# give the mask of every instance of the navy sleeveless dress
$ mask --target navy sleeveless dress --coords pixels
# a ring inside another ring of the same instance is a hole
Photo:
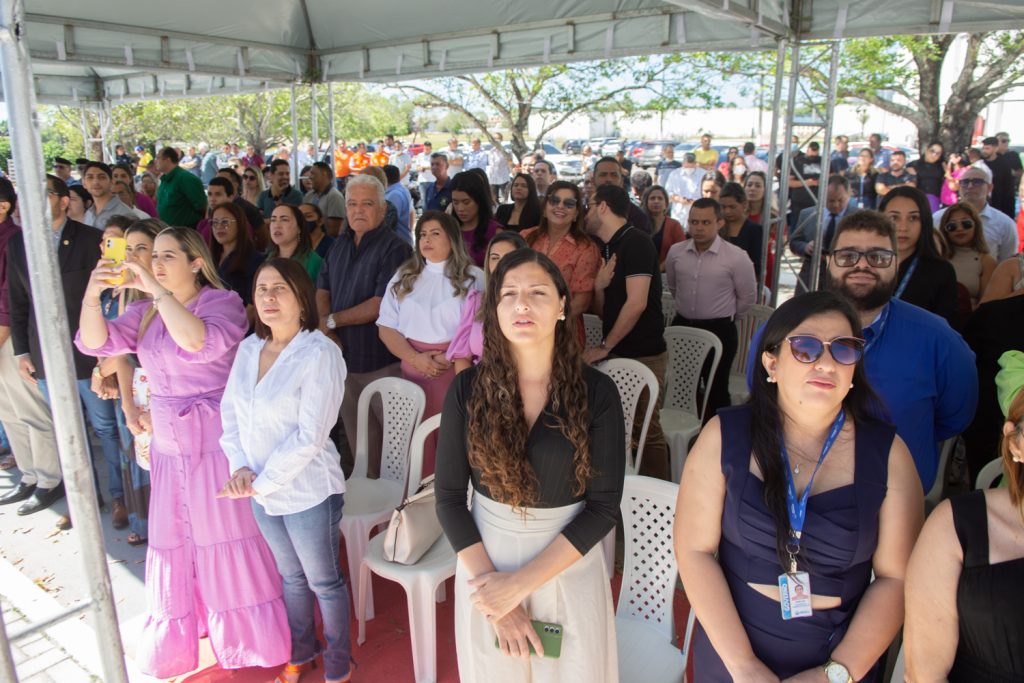
[[[856,609],[871,580],[872,559],[878,540],[879,512],[887,490],[888,458],[896,428],[873,419],[856,422],[854,483],[809,497],[799,568],[810,573],[813,594],[841,597],[841,604],[833,609],[814,611],[813,616],[783,621],[778,600],[767,598],[750,587],[748,583],[775,585],[782,570],[776,551],[776,533],[773,518],[764,503],[762,481],[750,472],[751,457],[750,428],[751,413],[747,405],[719,411],[723,440],[721,464],[727,487],[723,513],[719,560],[739,616],[757,658],[782,679],[825,663],[845,634]],[[732,679],[702,628],[698,626],[693,645],[696,683],[726,683]],[[877,681],[877,666],[863,681]]]

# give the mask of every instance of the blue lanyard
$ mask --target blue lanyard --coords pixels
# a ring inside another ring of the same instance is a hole
[[[901,299],[903,293],[916,269],[918,262],[916,255],[911,261],[909,266],[898,287],[894,294],[894,298]]]
[[[799,552],[802,532],[806,518],[807,507],[814,480],[828,453],[841,431],[845,421],[845,410],[841,409],[834,421],[831,429],[824,443],[822,451],[815,468],[802,495],[798,497],[784,440],[780,440],[780,448],[785,467],[787,489],[786,494],[791,537],[787,547],[790,556],[791,572],[796,572],[796,556]]]

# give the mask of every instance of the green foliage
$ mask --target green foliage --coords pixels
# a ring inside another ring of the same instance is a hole
[[[43,155],[45,168],[49,171],[52,167],[54,162],[54,158],[58,156],[67,157],[77,156],[69,152],[59,141],[53,140],[44,140],[42,146]],[[8,162],[12,157],[12,150],[10,138],[6,136],[0,137],[0,168],[5,173],[7,172]]]

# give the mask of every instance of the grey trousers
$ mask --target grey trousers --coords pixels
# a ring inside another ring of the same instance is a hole
[[[33,484],[46,489],[55,487],[62,479],[51,412],[38,387],[23,380],[18,371],[18,362],[13,353],[12,341],[8,339],[0,348],[0,418],[8,436],[17,466],[22,474],[21,483]]]

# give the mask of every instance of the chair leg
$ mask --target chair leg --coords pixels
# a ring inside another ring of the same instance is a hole
[[[435,600],[438,587],[421,580],[417,580],[407,587],[407,598],[410,623],[410,631],[415,679],[416,683],[434,683],[437,678],[436,615]]]
[[[371,577],[371,573],[367,564],[363,562],[360,567],[358,583],[358,589],[356,597],[356,610],[358,621],[358,632],[357,643],[361,646],[365,641],[365,630],[366,616],[364,611],[366,606],[366,594],[372,582]]]
[[[614,560],[615,554],[615,538],[616,530],[613,528],[601,541],[603,554],[608,578],[612,578],[615,574]]]
[[[357,577],[368,545],[368,531],[356,525],[346,529],[342,529],[345,539],[350,581]],[[365,607],[364,612],[366,620],[372,620],[374,616],[374,607],[372,589],[372,582],[367,587],[365,595]]]

